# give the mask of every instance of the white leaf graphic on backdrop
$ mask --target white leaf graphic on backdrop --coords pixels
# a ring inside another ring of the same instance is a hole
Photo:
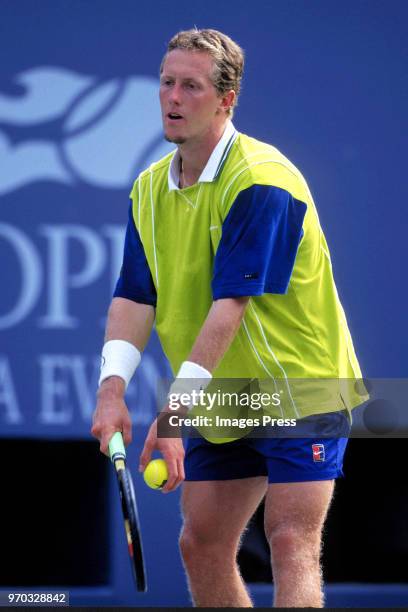
[[[25,87],[24,95],[10,96],[0,95],[0,122],[7,126],[37,126],[41,134],[41,124],[57,120],[60,124],[57,140],[37,137],[12,145],[5,133],[0,132],[0,196],[33,181],[50,180],[74,184],[79,180],[98,187],[113,188],[130,187],[137,171],[171,151],[174,147],[162,139],[157,79],[146,77],[132,77],[99,83],[92,77],[86,77],[67,70],[53,67],[38,67],[18,75],[15,81]]]

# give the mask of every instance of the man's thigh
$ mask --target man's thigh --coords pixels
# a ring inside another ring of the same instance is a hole
[[[322,528],[333,496],[334,486],[334,480],[319,481],[282,483],[269,484],[265,502],[265,532],[273,550],[273,542],[281,540],[284,546],[290,546],[292,542],[296,547],[310,546],[319,551]]]
[[[231,545],[231,551],[236,547],[243,531],[267,491],[267,471],[265,462],[262,456],[250,448],[246,442],[242,440],[221,444],[211,443],[202,438],[188,440],[185,459],[186,480],[183,484],[182,497],[182,511],[184,520],[183,533],[200,542]]]
[[[247,524],[266,493],[267,487],[267,478],[262,476],[248,478],[219,481],[206,481],[184,482],[182,492],[182,512],[184,521],[183,532],[192,538],[198,544],[219,544],[237,546],[241,535]]]

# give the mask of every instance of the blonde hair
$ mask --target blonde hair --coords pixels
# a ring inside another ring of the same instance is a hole
[[[220,96],[224,96],[229,90],[234,90],[236,94],[233,105],[228,110],[228,114],[232,116],[233,112],[233,107],[237,106],[237,101],[240,90],[244,64],[244,52],[242,48],[229,37],[223,33],[212,29],[193,29],[179,32],[168,43],[167,50],[160,67],[160,74],[162,71],[164,62],[168,54],[175,49],[206,52],[210,55],[213,60],[214,68],[211,78],[214,86]]]

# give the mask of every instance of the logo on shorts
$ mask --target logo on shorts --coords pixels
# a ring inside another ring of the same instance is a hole
[[[323,444],[312,444],[313,461],[316,462],[320,462],[325,461],[325,449]]]

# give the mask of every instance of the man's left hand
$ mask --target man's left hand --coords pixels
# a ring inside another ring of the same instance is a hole
[[[139,471],[143,472],[147,466],[151,459],[152,452],[156,449],[160,451],[167,465],[168,471],[168,479],[166,484],[161,490],[165,493],[171,492],[177,488],[185,478],[184,465],[184,458],[185,452],[181,436],[176,438],[176,428],[174,428],[174,437],[162,437],[158,436],[158,426],[160,427],[158,421],[161,417],[166,418],[169,413],[166,409],[152,424],[148,432],[142,452],[140,456]]]

